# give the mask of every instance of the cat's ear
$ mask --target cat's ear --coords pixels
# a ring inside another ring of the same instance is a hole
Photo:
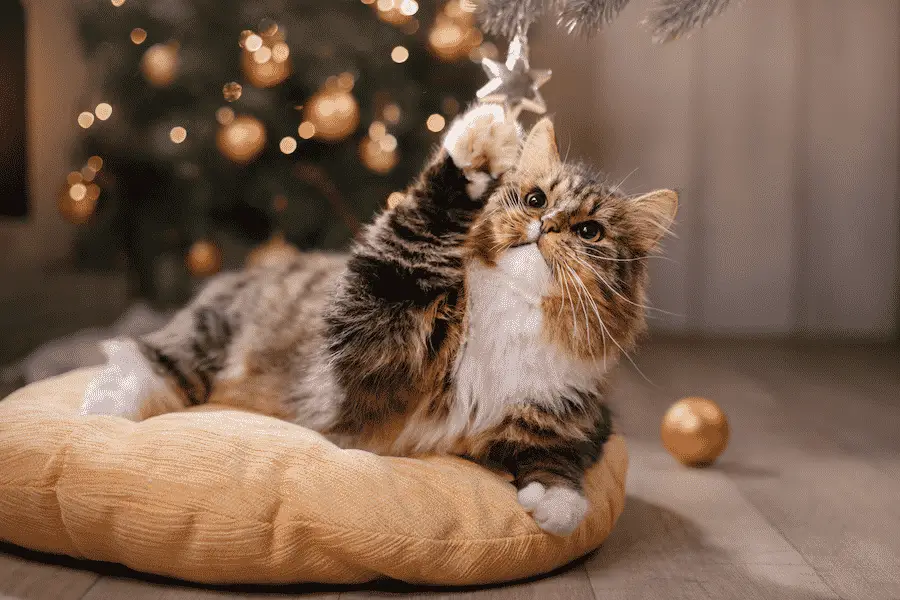
[[[678,195],[674,190],[662,189],[634,198],[630,201],[633,219],[636,229],[634,242],[641,251],[648,252],[655,248],[664,235],[668,233],[677,213],[678,203]]]
[[[549,118],[544,118],[533,127],[525,143],[519,161],[518,170],[524,173],[546,173],[561,163],[558,150],[553,123]]]

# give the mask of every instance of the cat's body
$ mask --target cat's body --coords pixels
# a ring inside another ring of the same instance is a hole
[[[107,342],[109,364],[86,391],[84,413],[110,413],[136,419],[208,401],[261,410],[322,432],[340,445],[388,454],[451,453],[505,465],[515,476],[520,501],[544,529],[561,535],[573,531],[588,508],[580,489],[584,471],[599,458],[612,427],[603,396],[606,371],[643,329],[644,260],[674,215],[674,195],[667,192],[627,199],[584,169],[561,164],[548,120],[535,127],[521,152],[516,126],[498,109],[483,107],[470,112],[450,129],[442,149],[398,206],[379,215],[349,255],[306,254],[286,263],[217,277],[165,328],[141,339]]]

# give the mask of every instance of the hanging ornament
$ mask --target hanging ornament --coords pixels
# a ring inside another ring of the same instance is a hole
[[[146,80],[155,87],[166,87],[172,84],[177,77],[179,65],[179,46],[177,41],[165,44],[156,44],[147,49],[143,56],[141,63],[142,72]]]
[[[395,167],[399,160],[397,149],[398,143],[394,135],[386,134],[375,139],[370,135],[365,137],[360,144],[360,158],[364,165],[370,170],[379,174],[385,174],[391,171]]]
[[[192,244],[186,257],[186,264],[188,269],[194,276],[201,277],[206,277],[215,274],[221,269],[222,263],[222,254],[220,249],[213,242],[206,240],[198,240]]]
[[[547,106],[538,89],[550,79],[552,74],[550,70],[531,69],[530,64],[527,37],[523,29],[511,40],[505,63],[486,58],[482,59],[482,67],[491,79],[487,84],[477,91],[476,95],[484,103],[504,103],[509,109],[513,117],[517,118],[521,111],[525,110],[539,114],[546,113]]]
[[[248,115],[238,115],[226,124],[221,126],[217,134],[217,146],[222,154],[227,158],[240,165],[248,164],[258,157],[265,146],[267,137],[265,127],[259,119]]]
[[[351,92],[336,85],[327,85],[317,93],[304,105],[304,116],[306,121],[311,123],[315,130],[315,137],[326,141],[333,142],[341,141],[349,136],[357,129],[360,119],[359,104]]]
[[[246,260],[246,267],[261,267],[273,266],[290,262],[301,255],[300,249],[285,240],[284,233],[278,232],[268,241],[259,246],[250,252]]]
[[[729,440],[729,427],[727,419],[721,408],[713,401],[703,398],[686,398],[674,403],[665,414],[661,428],[661,436],[663,444],[670,454],[683,464],[696,467],[710,465],[725,449]]]

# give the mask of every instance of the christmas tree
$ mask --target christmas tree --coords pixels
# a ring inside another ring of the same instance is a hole
[[[60,197],[60,213],[80,226],[78,251],[82,264],[93,266],[127,265],[137,294],[158,304],[182,301],[196,281],[225,267],[239,267],[254,245],[269,253],[302,248],[342,249],[366,220],[414,176],[446,125],[471,99],[484,79],[476,61],[497,51],[474,26],[474,4],[468,0],[269,0],[77,0],[80,31],[90,68],[79,126],[85,129],[84,141]]]

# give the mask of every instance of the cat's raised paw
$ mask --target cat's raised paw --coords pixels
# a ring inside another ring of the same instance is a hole
[[[449,130],[444,141],[444,146],[457,167],[464,171],[472,179],[471,173],[483,172],[495,179],[514,167],[518,158],[519,148],[519,127],[500,105],[487,104],[475,107],[456,120]]]
[[[571,534],[583,520],[587,512],[588,506],[588,501],[580,491],[571,488],[560,486],[554,486],[547,488],[539,482],[533,482],[518,491],[518,502],[532,515],[539,527],[545,531],[554,535],[565,536]]]

